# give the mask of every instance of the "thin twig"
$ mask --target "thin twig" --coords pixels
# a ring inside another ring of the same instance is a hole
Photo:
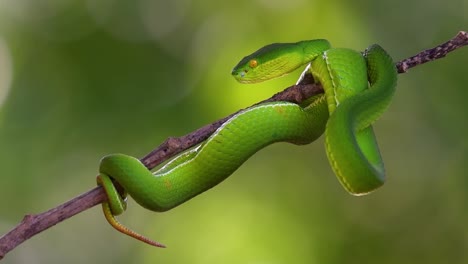
[[[58,206],[40,214],[24,216],[23,220],[14,228],[0,238],[0,260],[10,251],[23,242],[44,230],[45,230],[77,214],[103,202],[107,199],[102,187],[96,187],[91,190],[76,197]]]
[[[450,40],[431,49],[424,50],[416,55],[398,62],[396,65],[398,73],[405,73],[411,68],[421,64],[445,57],[448,53],[454,50],[464,46],[468,45],[468,33],[465,31],[460,31],[455,37]]]
[[[107,199],[101,187],[95,187],[95,188],[74,198],[67,202],[54,208],[42,213],[33,215],[26,215],[18,225],[0,238],[0,260],[9,252],[22,243],[33,236],[81,212],[101,203]],[[226,121],[240,111],[216,121],[182,137],[171,137],[150,153],[141,159],[145,166],[151,169],[172,157],[204,141]],[[404,73],[416,66],[437,59],[443,58],[450,52],[463,46],[468,45],[468,34],[464,31],[460,31],[454,38],[434,48],[426,50],[412,57],[408,58],[396,63],[396,67],[399,73]],[[312,96],[323,92],[322,87],[318,84],[312,84],[310,76],[306,75],[298,84],[290,87],[266,100],[260,102],[254,105],[266,102],[279,101],[287,101],[295,103],[299,103]]]

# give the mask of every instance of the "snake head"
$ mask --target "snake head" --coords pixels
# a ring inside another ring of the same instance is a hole
[[[275,43],[267,45],[263,47],[251,54],[245,57],[236,65],[232,71],[233,78],[242,83],[255,83],[279,77],[289,73],[301,66],[308,63],[325,50],[329,48],[329,44],[328,41],[319,39],[320,40],[314,40],[302,41],[294,43]]]

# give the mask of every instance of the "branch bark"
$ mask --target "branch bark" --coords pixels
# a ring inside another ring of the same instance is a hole
[[[95,187],[95,188],[72,199],[54,208],[42,213],[33,215],[26,215],[20,223],[10,231],[0,238],[0,260],[9,252],[22,243],[37,234],[77,214],[103,202],[107,199],[102,187]],[[234,115],[245,109],[242,109],[230,115],[198,129],[193,132],[181,137],[170,137],[164,142],[150,153],[141,159],[142,163],[148,168],[151,169],[172,157],[204,141],[225,122]],[[421,64],[444,57],[449,53],[468,44],[468,33],[464,31],[460,31],[456,36],[448,41],[433,48],[425,50],[413,56],[396,63],[395,65],[399,73],[406,73],[409,69]],[[295,103],[299,103],[312,96],[323,92],[321,85],[312,83],[312,79],[310,75],[305,74],[298,84],[290,86],[283,91],[276,94],[270,98],[255,104],[250,107],[266,102],[279,101],[286,101]]]

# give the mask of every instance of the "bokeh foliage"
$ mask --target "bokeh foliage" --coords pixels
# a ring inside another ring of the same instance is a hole
[[[333,44],[362,50],[374,41],[381,44],[398,60],[447,40],[468,25],[468,0],[445,1],[367,0],[316,0],[194,1],[106,0],[98,1],[2,0],[0,4],[0,184],[0,234],[10,229],[26,214],[44,211],[93,187],[99,159],[105,154],[119,152],[141,157],[169,136],[179,136],[264,98],[293,83],[299,74],[249,87],[236,83],[229,73],[238,60],[264,44],[327,37]],[[388,183],[372,195],[353,198],[341,188],[326,160],[322,139],[306,147],[277,144],[260,151],[224,183],[178,208],[163,214],[148,212],[131,203],[129,210],[121,219],[125,224],[169,246],[166,250],[154,249],[123,236],[108,227],[98,207],[83,213],[28,241],[5,257],[4,263],[326,263],[465,263],[468,259],[468,195],[467,164],[468,160],[467,83],[468,47],[441,60],[418,67],[400,77],[394,102],[375,127],[387,169]]]

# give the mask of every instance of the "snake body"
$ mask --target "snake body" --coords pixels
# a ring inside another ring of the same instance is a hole
[[[384,168],[371,124],[383,113],[389,104],[395,90],[397,73],[391,58],[379,45],[372,45],[363,54],[349,49],[331,48],[328,41],[321,39],[287,43],[277,43],[268,45],[245,57],[234,67],[232,74],[240,83],[254,83],[282,76],[310,62],[310,69],[315,81],[322,83],[325,93],[310,98],[300,105],[286,102],[264,103],[238,113],[226,122],[201,145],[177,156],[153,174],[136,158],[122,154],[113,154],[102,158],[100,166],[100,174],[97,179],[98,184],[103,186],[109,200],[103,203],[104,214],[111,225],[121,232],[153,245],[163,246],[128,229],[119,223],[114,216],[122,213],[126,207],[125,198],[127,193],[138,203],[148,209],[160,212],[169,210],[220,183],[229,176],[250,157],[259,150],[275,142],[288,142],[299,145],[312,142],[325,132],[326,152],[333,170],[346,190],[355,195],[361,195],[372,191],[384,183]]]

